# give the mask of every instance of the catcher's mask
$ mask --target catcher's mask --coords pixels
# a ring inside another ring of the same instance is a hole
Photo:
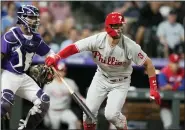
[[[23,5],[19,7],[17,13],[18,20],[17,23],[20,24],[21,24],[27,28],[29,32],[36,32],[40,24],[40,18],[39,9],[32,5]]]

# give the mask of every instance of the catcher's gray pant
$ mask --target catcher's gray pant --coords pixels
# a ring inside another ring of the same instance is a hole
[[[113,79],[108,79],[98,72],[97,72],[94,77],[88,91],[86,100],[86,104],[95,116],[96,115],[97,115],[99,108],[102,103],[106,97],[108,97],[107,102],[105,109],[105,116],[110,122],[116,126],[116,128],[120,128],[123,129],[126,125],[126,118],[121,112],[123,105],[125,102],[125,101],[130,84],[130,76],[126,77],[128,78],[123,78],[121,81],[117,82],[112,82]],[[85,113],[84,115],[84,120],[87,124],[91,124],[92,123],[90,119],[86,117]]]
[[[50,99],[49,96],[41,90],[39,86],[37,85],[33,79],[26,74],[17,74],[4,70],[2,74],[1,83],[2,88],[1,89],[2,95],[5,95],[1,97],[1,101],[3,101],[1,105],[1,110],[3,110],[9,112],[13,104],[12,100],[14,100],[14,94],[15,94],[29,101],[33,102],[34,105],[37,105],[41,108],[39,108],[42,112],[30,117],[30,118],[28,121],[27,128],[32,129],[36,127],[41,121],[46,113],[49,107],[50,101],[49,103]],[[11,101],[8,100],[11,99]],[[7,113],[5,112],[4,112],[5,114]],[[9,102],[9,106],[8,104]]]
[[[10,72],[6,70],[5,69],[2,73],[1,82],[1,88],[2,86],[1,90],[3,91],[5,89],[11,90],[12,92],[20,97],[25,99],[31,102],[32,102],[39,97],[36,96],[36,94],[40,89],[40,88],[34,80],[26,74],[17,74]]]

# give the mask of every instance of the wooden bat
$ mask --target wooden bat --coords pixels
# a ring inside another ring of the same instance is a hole
[[[52,67],[52,68],[56,74],[62,81],[68,89],[72,96],[72,97],[79,106],[85,113],[89,118],[91,118],[93,123],[97,122],[96,121],[96,119],[92,113],[89,109],[85,104],[74,91],[67,83],[60,75],[54,67]]]

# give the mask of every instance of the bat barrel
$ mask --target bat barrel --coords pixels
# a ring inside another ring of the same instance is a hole
[[[76,103],[77,103],[87,116],[91,118],[93,123],[97,122],[96,118],[94,116],[87,106],[86,106],[82,100],[78,97],[76,93],[73,93],[72,96]]]

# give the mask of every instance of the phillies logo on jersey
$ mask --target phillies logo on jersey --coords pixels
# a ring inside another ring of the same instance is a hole
[[[102,63],[110,65],[119,65],[120,66],[128,64],[127,63],[127,62],[120,61],[118,60],[114,57],[109,56],[108,58],[104,58],[102,54],[98,51],[93,51],[93,57],[98,59],[98,61],[100,61]]]

